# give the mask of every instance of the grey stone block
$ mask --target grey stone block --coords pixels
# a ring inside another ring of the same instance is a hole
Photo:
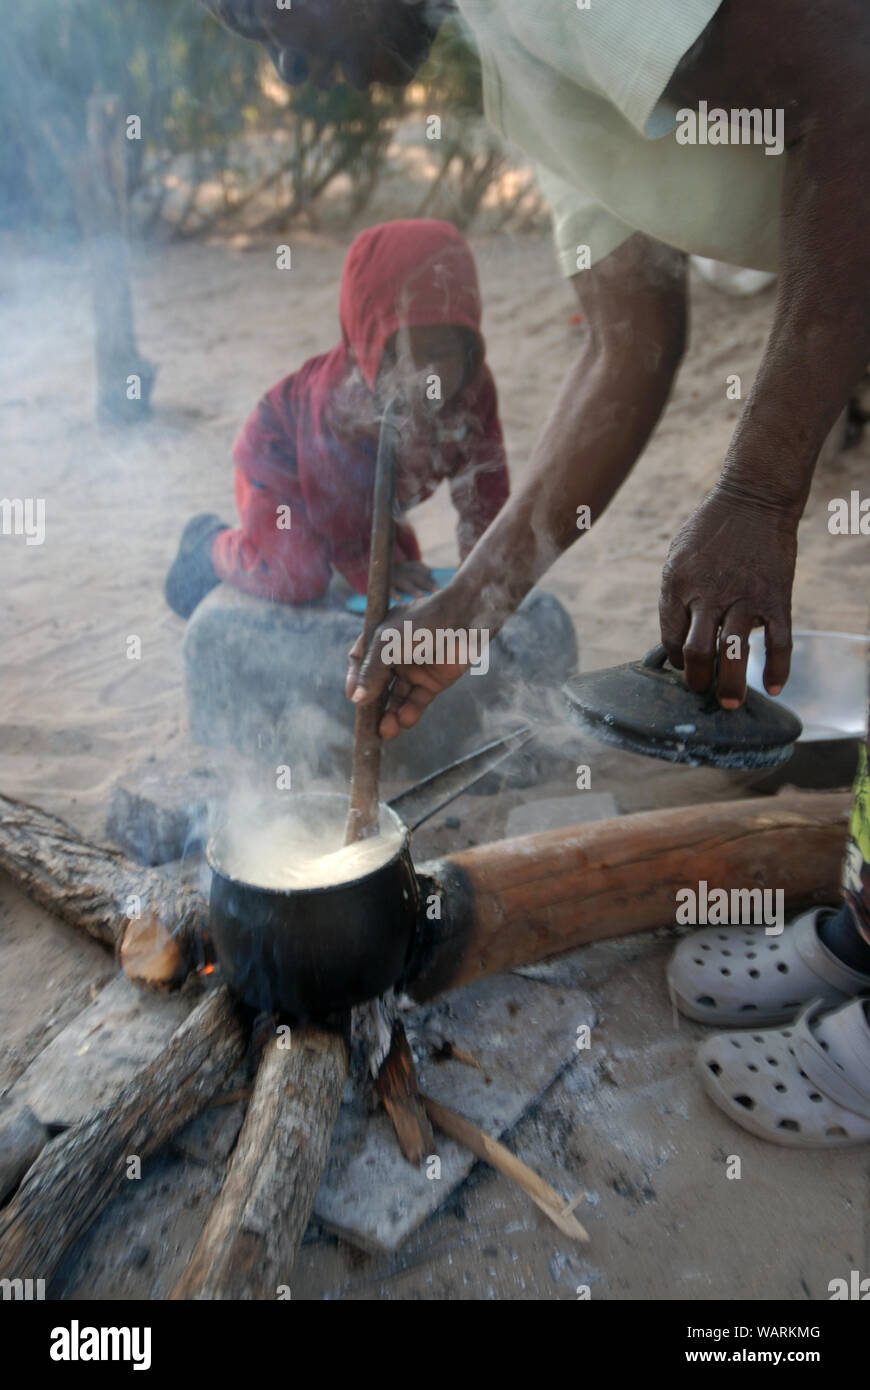
[[[215,758],[201,748],[185,748],[165,757],[152,756],[120,777],[113,787],[106,819],[106,832],[117,845],[141,864],[157,865],[181,858],[185,852],[197,847],[208,836],[209,810],[226,793],[229,779],[228,769],[215,766]]]
[[[607,819],[619,815],[618,803],[612,793],[579,792],[569,797],[556,797],[528,801],[521,806],[513,808],[509,814],[506,827],[506,837],[510,838],[592,821]]]
[[[273,765],[284,763],[310,777],[349,777],[354,710],[344,696],[346,655],[361,630],[363,619],[327,602],[303,606],[270,603],[221,585],[201,603],[190,619],[184,641],[185,677],[190,730],[195,741],[215,747],[229,747]],[[418,726],[384,747],[383,780],[417,780],[517,723],[516,702],[519,689],[558,685],[576,665],[577,649],[572,622],[555,597],[535,590],[492,643],[488,673],[478,676],[470,675],[439,697]]]

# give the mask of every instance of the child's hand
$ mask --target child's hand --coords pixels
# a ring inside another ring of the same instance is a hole
[[[421,597],[436,590],[438,586],[429,568],[421,562],[410,561],[393,568],[391,597],[398,600]]]

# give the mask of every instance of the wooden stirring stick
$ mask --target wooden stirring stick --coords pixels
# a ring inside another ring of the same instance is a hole
[[[385,408],[379,438],[373,496],[373,512],[364,631],[365,650],[389,610],[394,538],[394,505],[399,428],[394,397]],[[350,844],[378,830],[378,818],[381,745],[378,728],[383,711],[383,701],[356,708],[350,801],[345,833],[345,844]]]
[[[401,1021],[393,1018],[385,1000],[373,1000],[368,1007],[368,1031],[372,1042],[370,1063],[376,1074],[377,1091],[392,1121],[402,1153],[409,1162],[418,1165],[435,1144],[427,1115],[418,1097],[414,1063]],[[364,631],[366,651],[390,604],[394,537],[394,503],[399,434],[397,400],[394,396],[385,408],[379,439],[373,495],[372,525]],[[356,709],[350,799],[344,844],[349,844],[378,831],[381,745],[378,729],[383,710],[383,700]],[[390,1048],[384,1058],[378,1037],[385,1027],[391,1030]]]

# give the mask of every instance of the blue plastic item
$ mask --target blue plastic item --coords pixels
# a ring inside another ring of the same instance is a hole
[[[439,589],[444,588],[456,573],[456,568],[434,568],[431,572]],[[348,611],[357,614],[364,615],[366,606],[366,595],[355,594],[348,599],[345,606]],[[410,601],[412,596],[408,595],[403,600],[392,600],[390,607],[396,606],[400,602]]]

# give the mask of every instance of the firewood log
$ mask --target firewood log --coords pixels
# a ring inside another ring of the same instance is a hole
[[[47,910],[119,952],[122,965],[129,977],[154,986],[180,982],[196,954],[198,934],[204,921],[205,906],[200,895],[185,886],[173,885],[162,872],[138,865],[119,852],[85,840],[63,820],[25,803],[0,795],[0,866],[32,897]]]
[[[846,793],[790,793],[779,796],[653,811],[559,829],[475,847],[422,867],[422,898],[440,897],[441,919],[428,923],[408,972],[408,992],[419,1002],[473,980],[537,961],[592,942],[673,924],[677,890],[706,880],[710,888],[783,888],[786,908],[792,910],[814,902],[837,902],[850,798]]]
[[[212,1098],[227,1082],[244,1055],[246,1038],[225,988],[212,991],[176,1031],[159,1059],[140,1070],[107,1106],[69,1128],[42,1149],[8,1206],[0,1211],[0,1277],[50,1279],[65,1254],[84,1233],[125,1181],[128,1160],[133,1156],[143,1159],[160,1148],[176,1131],[206,1107]]]
[[[172,1294],[172,1299],[257,1300],[277,1299],[288,1288],[297,1251],[309,1217],[324,1168],[348,1071],[348,1050],[343,1036],[309,1026],[292,1030],[290,1047],[284,1047],[280,1036],[270,1039],[264,1050],[247,1113],[221,1192],[215,1201],[192,1259]]]

